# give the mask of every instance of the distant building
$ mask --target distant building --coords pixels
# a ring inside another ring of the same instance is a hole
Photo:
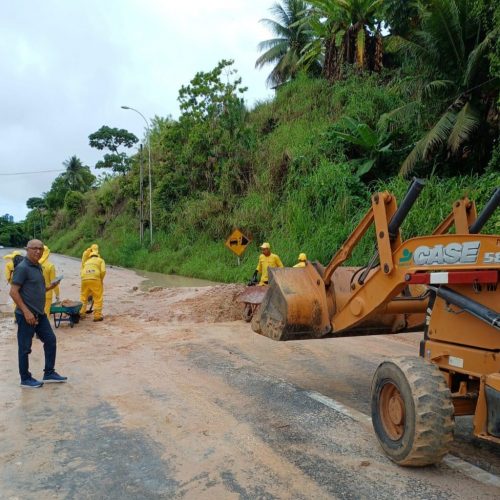
[[[8,222],[13,223],[14,221],[14,217],[11,215],[7,213],[8,214],[4,214],[1,218]]]

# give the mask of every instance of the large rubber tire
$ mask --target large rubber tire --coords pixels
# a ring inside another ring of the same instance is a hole
[[[373,426],[378,439],[387,456],[399,465],[408,466],[423,466],[439,463],[447,452],[453,439],[454,411],[451,394],[439,369],[422,358],[414,357],[406,357],[380,364],[373,378],[371,394],[371,409]]]

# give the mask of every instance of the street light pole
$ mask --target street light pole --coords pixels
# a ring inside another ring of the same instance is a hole
[[[140,242],[142,247],[144,240],[144,201],[143,178],[143,145],[141,142],[140,147]]]
[[[149,212],[150,240],[150,244],[154,243],[153,242],[153,231],[152,208],[152,186],[151,163],[151,155],[150,134],[151,130],[150,129],[149,122],[141,112],[134,108],[127,106],[121,106],[121,108],[127,110],[131,110],[137,113],[142,117],[146,124],[147,129],[148,141],[148,166],[149,188]]]

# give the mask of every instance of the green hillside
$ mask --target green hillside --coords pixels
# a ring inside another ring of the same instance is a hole
[[[376,67],[345,57],[334,75],[325,73],[326,52],[309,55],[309,64],[296,64],[293,71],[281,73],[274,98],[249,110],[244,105],[245,90],[232,61],[223,61],[211,71],[199,73],[179,91],[181,114],[178,119],[155,117],[142,152],[121,161],[114,174],[68,185],[68,174],[35,201],[25,224],[36,224],[41,212],[45,216],[42,234],[53,251],[78,256],[91,242],[98,242],[106,262],[123,266],[229,282],[246,280],[251,276],[257,260],[259,243],[268,240],[287,266],[295,264],[298,252],[307,252],[308,258],[326,264],[366,211],[373,191],[388,190],[402,197],[413,174],[427,179],[427,186],[402,228],[405,236],[428,234],[451,210],[452,202],[466,194],[481,207],[500,183],[500,161],[498,96],[500,68],[498,33],[500,14],[492,15],[495,3],[466,1],[482,15],[489,13],[490,22],[478,27],[477,17],[470,15],[467,22],[474,22],[476,38],[461,31],[464,40],[462,73],[441,54],[441,68],[410,49],[418,34],[403,26],[383,39],[384,63]],[[149,229],[146,225],[144,244],[139,241],[140,165],[144,167],[145,208],[148,221],[148,138],[151,144],[153,244],[149,243]],[[238,266],[237,259],[222,244],[234,228],[239,228],[253,240]],[[365,264],[374,244],[367,237],[352,256],[351,264]],[[366,51],[382,36],[366,22]],[[500,218],[498,212],[483,231],[500,233]],[[424,2],[431,13],[436,6],[454,4],[451,0]],[[73,171],[93,175],[73,158]],[[419,27],[422,32],[431,28],[422,16]]]

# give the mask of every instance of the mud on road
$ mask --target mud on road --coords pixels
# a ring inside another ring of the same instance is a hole
[[[416,354],[419,338],[415,334],[279,343],[257,335],[240,319],[241,307],[233,299],[243,288],[239,285],[141,290],[140,277],[128,270],[110,268],[105,283],[104,323],[94,323],[88,318],[71,328],[66,323],[56,330],[58,341],[57,369],[69,378],[69,383],[47,385],[38,390],[23,390],[18,386],[16,329],[9,315],[1,319],[0,358],[3,374],[0,384],[0,498],[322,498],[498,498],[500,489],[470,478],[445,464],[420,470],[397,467],[384,456],[369,424],[311,398],[311,392],[319,393],[368,415],[371,378],[378,362],[391,356]],[[461,420],[452,453],[494,474],[500,474],[499,450],[468,437],[470,422]],[[64,276],[60,297],[79,300],[78,260],[54,256],[53,261]],[[42,376],[43,350],[36,339],[30,361],[34,377]],[[1,286],[0,303],[6,301],[6,288]]]

